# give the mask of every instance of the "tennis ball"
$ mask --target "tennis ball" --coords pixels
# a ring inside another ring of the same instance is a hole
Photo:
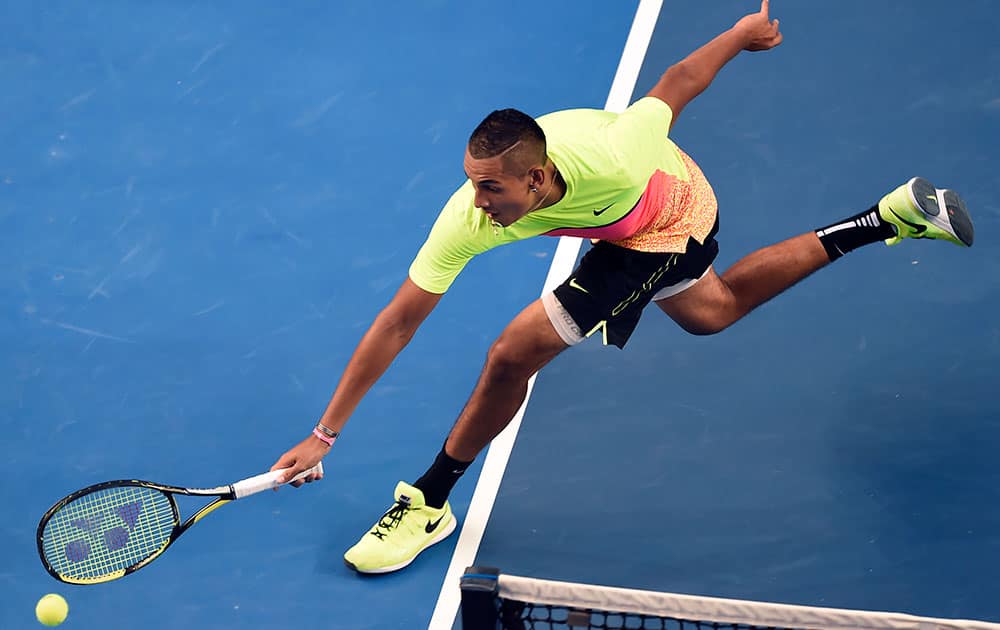
[[[46,626],[56,626],[61,624],[67,617],[69,608],[65,599],[59,595],[50,593],[42,597],[38,602],[35,610],[38,621]]]

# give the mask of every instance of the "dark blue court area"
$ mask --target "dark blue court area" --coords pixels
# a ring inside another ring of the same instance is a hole
[[[185,486],[215,486],[263,472],[314,426],[363,332],[397,289],[443,203],[463,180],[462,154],[471,129],[494,108],[516,107],[536,116],[566,107],[604,107],[639,2],[558,1],[255,4],[179,2],[2,3],[0,55],[0,336],[3,523],[0,538],[0,629],[32,628],[34,603],[47,592],[61,593],[71,605],[65,628],[425,628],[435,608],[460,532],[423,554],[404,572],[364,579],[343,566],[341,556],[390,504],[397,480],[414,481],[432,461],[477,379],[486,351],[507,322],[539,294],[558,242],[542,237],[491,251],[470,264],[395,364],[365,398],[327,459],[325,480],[225,506],[198,524],[159,560],[122,581],[73,587],[53,580],[38,561],[34,528],[49,505],[76,489],[108,479],[135,478]],[[970,250],[930,240],[864,247],[816,274],[718,336],[694,338],[652,306],[623,352],[590,339],[559,357],[539,374],[474,562],[519,575],[695,594],[1000,622],[1000,378],[1000,148],[1000,14],[991,0],[812,3],[773,0],[786,41],[775,51],[738,56],[679,118],[671,134],[711,180],[721,208],[719,272],[755,249],[859,213],[915,174],[962,193],[976,224],[976,243]],[[664,0],[632,97],[643,96],[665,69],[760,5],[752,0]],[[481,457],[450,498],[462,524],[481,470]],[[203,502],[181,499],[181,514],[192,514]]]

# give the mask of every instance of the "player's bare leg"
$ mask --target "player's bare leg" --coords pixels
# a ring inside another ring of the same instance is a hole
[[[471,461],[509,423],[525,398],[528,379],[567,347],[550,322],[540,300],[536,300],[513,320],[490,349],[479,380],[471,396],[448,437],[445,449],[449,456],[462,461]]]
[[[863,212],[821,229],[798,236],[755,252],[740,260],[719,277],[711,268],[708,274],[687,290],[657,302],[658,306],[686,330],[695,334],[711,334],[721,331],[757,307],[821,268],[856,248],[881,241],[893,246],[905,239],[926,239],[945,240],[967,248],[974,242],[974,229],[966,204],[955,191],[937,188],[926,179],[915,177],[886,195],[875,205]]]
[[[831,262],[816,233],[810,232],[754,252],[737,262],[720,277],[711,267],[707,274],[694,285],[681,293],[655,302],[661,309],[687,331],[699,335],[714,334],[726,328],[757,307]]]
[[[559,353],[568,347],[552,326],[540,300],[536,300],[519,314],[507,327],[491,348],[477,385],[449,435],[446,444],[426,473],[413,485],[400,481],[396,488],[394,504],[345,556],[347,565],[361,573],[385,573],[405,567],[423,550],[444,539],[455,529],[457,522],[447,501],[448,493],[478,453],[510,422],[525,398],[530,377]]]

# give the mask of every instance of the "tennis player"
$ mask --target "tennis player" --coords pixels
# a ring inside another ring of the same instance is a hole
[[[414,482],[397,484],[392,505],[345,555],[346,564],[362,573],[385,573],[405,567],[423,550],[448,536],[458,524],[446,498],[470,463],[509,422],[523,402],[529,378],[562,351],[595,334],[606,344],[623,348],[650,301],[692,335],[709,335],[723,330],[760,305],[853,249],[880,241],[893,245],[907,238],[939,239],[970,247],[974,229],[961,197],[919,178],[909,180],[860,213],[752,253],[719,275],[712,264],[717,254],[718,212],[713,190],[696,163],[667,136],[685,106],[710,85],[720,68],[742,51],[766,51],[779,45],[783,37],[764,0],[760,8],[666,71],[652,90],[621,114],[583,109],[557,112],[535,119],[512,108],[493,112],[473,131],[463,160],[468,180],[451,196],[409,269],[409,277],[363,336],[314,432],[279,458],[272,469],[289,467],[288,477],[313,466],[323,458],[362,397],[390,365],[471,258],[500,245],[535,236],[579,236],[597,241],[562,285],[524,308],[493,343],[476,387],[431,466]]]

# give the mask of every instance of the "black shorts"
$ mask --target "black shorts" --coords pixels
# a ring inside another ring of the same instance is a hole
[[[572,321],[552,321],[558,330],[574,326],[584,338],[601,331],[605,342],[623,348],[639,321],[644,308],[660,290],[687,281],[701,278],[717,256],[719,247],[715,237],[719,228],[718,217],[703,245],[689,237],[686,253],[653,253],[627,249],[602,241],[594,245],[585,255],[570,277],[553,291],[559,305],[545,304],[550,319],[569,317]],[[560,304],[563,310],[559,313],[553,313]]]

